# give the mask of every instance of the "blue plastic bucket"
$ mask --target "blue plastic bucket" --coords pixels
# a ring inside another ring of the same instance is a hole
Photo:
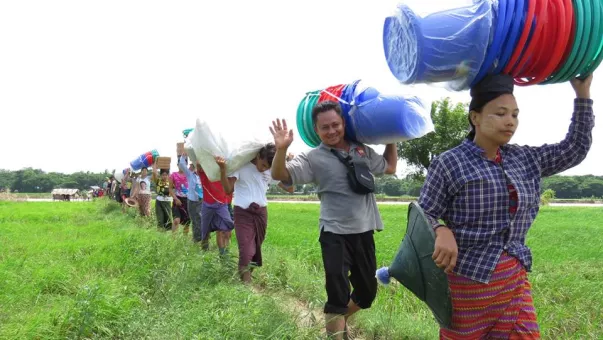
[[[427,125],[431,124],[419,110],[428,110],[431,108],[425,108],[419,99],[414,97],[407,98],[399,95],[379,95],[378,97],[370,99],[366,101],[357,103],[350,112],[351,126],[354,130],[358,141],[369,144],[384,144],[417,138],[423,135]]]
[[[341,99],[347,103],[341,102],[340,104],[342,108],[342,112],[346,125],[345,135],[348,140],[356,141],[355,133],[352,127],[352,123],[350,119],[349,113],[352,108],[352,104],[354,100],[354,95],[356,87],[361,80],[357,80],[347,85],[342,92]]]
[[[407,6],[403,4],[398,7],[398,11],[394,16],[386,17],[384,22],[383,31],[383,43],[385,58],[389,68],[393,75],[402,83],[410,84],[416,81],[421,83],[421,79],[417,80],[418,65],[422,59],[421,50],[422,42],[418,41],[422,38],[422,33],[418,16]]]
[[[359,82],[354,90],[354,102],[357,103],[363,103],[378,97],[381,93],[376,89],[372,87],[367,86]]]
[[[153,156],[148,154],[143,157],[141,155],[143,165],[148,168],[149,167],[153,165]]]
[[[346,93],[349,92],[351,87],[355,86],[356,82],[355,82],[351,84],[347,84],[344,88],[341,95],[341,100],[339,103],[341,107],[343,114],[347,114],[349,111],[351,107],[349,100],[348,96],[346,96]]]
[[[383,31],[383,40],[385,57],[392,74],[401,82],[406,84],[419,83],[432,83],[448,81],[455,81],[454,89],[465,89],[475,77],[484,60],[492,28],[492,4],[486,0],[482,0],[472,5],[431,14],[422,19],[407,6],[403,4],[399,6],[396,14],[385,19]]]
[[[139,155],[139,157],[130,162],[130,167],[135,171],[137,171],[145,167],[145,159],[144,161],[142,156],[141,158]]]

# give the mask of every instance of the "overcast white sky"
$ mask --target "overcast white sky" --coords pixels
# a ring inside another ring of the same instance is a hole
[[[250,119],[257,119],[265,125],[258,133],[268,134],[268,125],[274,117],[285,117],[294,125],[297,105],[307,91],[362,78],[381,89],[394,89],[397,85],[384,60],[381,35],[383,18],[394,8],[397,1],[341,0],[267,1],[23,1],[0,1],[0,113],[2,120],[0,135],[0,168],[16,170],[27,166],[68,173],[81,170],[99,171],[127,167],[132,159],[153,148],[165,155],[174,156],[176,143],[182,139],[181,130],[194,126],[197,117],[218,115],[234,130],[248,129]],[[556,142],[563,139],[570,122],[574,94],[569,84],[517,88],[516,94],[521,110],[521,124],[513,142],[532,145]],[[603,174],[600,159],[603,149],[600,125],[594,129],[594,144],[584,163],[564,174]],[[430,100],[448,96],[457,101],[469,101],[468,93],[451,92],[428,86],[417,86],[412,90]],[[603,72],[598,70],[592,91],[595,101],[603,96]],[[449,3],[463,3],[467,0],[430,1],[429,10]],[[292,151],[298,152],[308,149],[297,135]],[[418,10],[425,11],[425,1],[412,0]]]

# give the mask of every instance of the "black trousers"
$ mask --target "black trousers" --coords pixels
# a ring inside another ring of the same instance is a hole
[[[375,245],[372,231],[359,234],[338,234],[321,231],[319,240],[321,245],[323,263],[325,271],[327,299],[324,309],[324,313],[335,314],[346,314],[348,310],[348,304],[350,299],[362,309],[370,308],[376,296],[377,290]],[[350,283],[353,289],[350,295]]]

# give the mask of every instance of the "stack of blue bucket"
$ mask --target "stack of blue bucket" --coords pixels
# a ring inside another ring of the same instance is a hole
[[[400,4],[395,14],[385,19],[383,29],[383,42],[385,58],[392,74],[403,84],[429,83],[445,83],[450,90],[464,90],[476,84],[489,74],[507,74],[513,77],[516,85],[523,86],[566,82],[577,77],[583,79],[594,72],[603,62],[603,0],[475,0],[468,6],[441,11],[420,18],[407,4]]]
[[[411,8],[404,4],[399,5],[397,13],[385,19],[383,33],[383,42],[385,57],[391,72],[403,84],[447,82],[449,88],[455,90],[462,90],[468,88],[470,84],[476,77],[484,61],[489,42],[493,18],[492,4],[488,1],[480,1],[470,6],[434,13],[421,18]]]
[[[357,80],[344,86],[340,98],[331,98],[340,102],[346,127],[345,133],[348,140],[375,145],[399,142],[421,137],[434,130],[431,118],[431,105],[415,96],[410,96],[383,94],[373,87],[364,85],[362,81]],[[310,121],[312,108],[305,108],[305,102],[316,102],[308,98],[319,96],[318,91],[308,92],[300,104],[301,109],[298,110],[298,130],[304,142],[311,147],[315,147],[321,142],[314,129],[308,127],[304,122]]]
[[[147,168],[153,165],[155,161],[159,156],[159,154],[156,150],[152,150],[141,155],[132,161],[130,163],[130,167],[135,171],[137,171],[143,168]]]

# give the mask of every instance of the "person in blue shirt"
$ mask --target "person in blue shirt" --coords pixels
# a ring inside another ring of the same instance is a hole
[[[201,242],[202,238],[201,223],[201,211],[203,192],[200,179],[195,170],[195,165],[191,163],[189,168],[187,165],[188,161],[186,155],[181,155],[179,157],[178,168],[185,174],[188,185],[188,190],[186,194],[187,198],[187,211],[192,222],[193,236],[193,242]]]

